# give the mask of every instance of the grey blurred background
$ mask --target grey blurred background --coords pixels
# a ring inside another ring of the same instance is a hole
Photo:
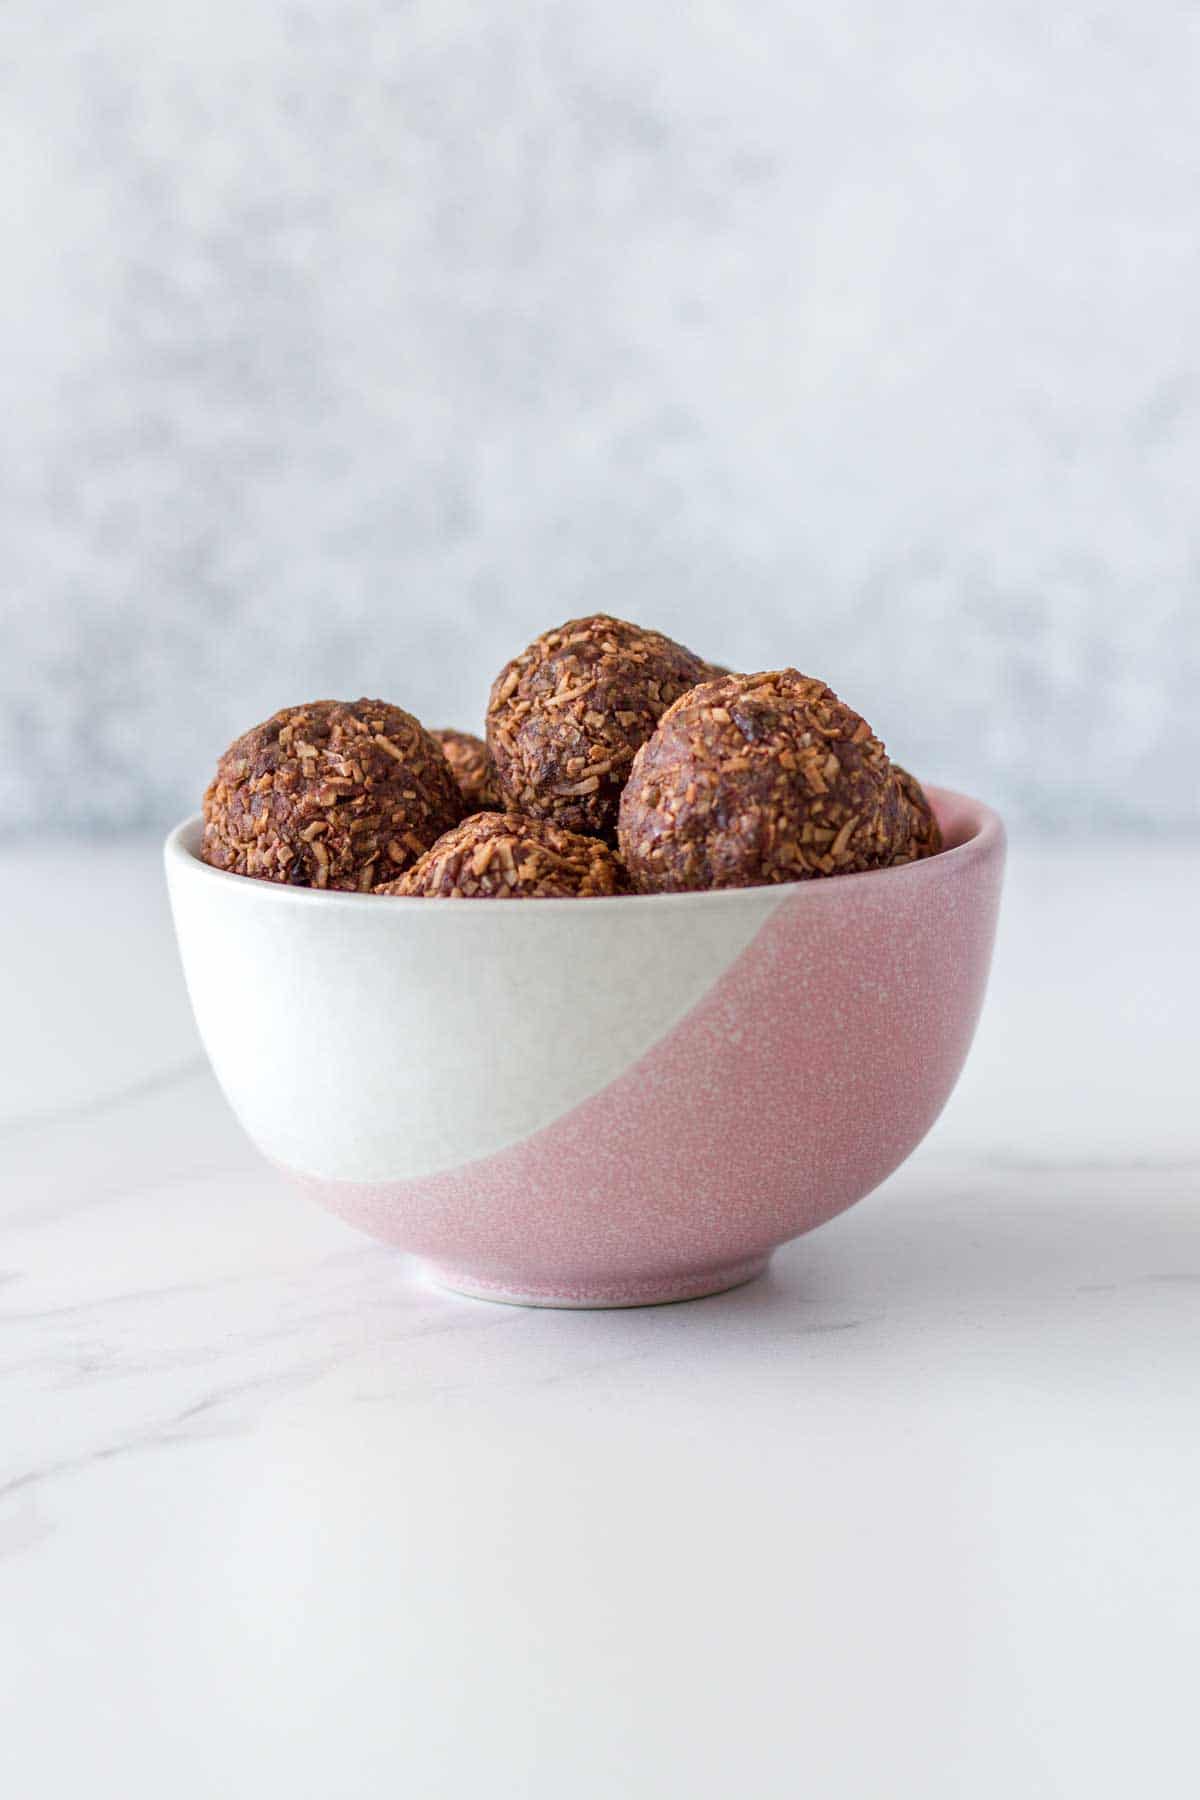
[[[3,417],[0,440],[0,824],[107,830],[156,824],[192,806],[223,743],[279,705],[319,695],[381,694],[436,724],[477,722],[494,669],[540,628],[597,608],[644,620],[745,669],[791,662],[832,682],[916,770],[983,792],[1021,825],[1055,831],[1195,829],[1200,748],[1200,457],[1200,16],[1191,3],[1083,4],[748,0],[497,7],[460,1],[6,0],[0,18]]]

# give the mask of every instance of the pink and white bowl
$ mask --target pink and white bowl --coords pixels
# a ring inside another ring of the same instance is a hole
[[[707,894],[568,901],[407,900],[296,889],[218,872],[200,861],[200,821],[185,821],[164,847],[169,889],[188,987],[204,1044],[231,1105],[255,1144],[345,1220],[423,1259],[436,1282],[479,1298],[564,1307],[632,1306],[715,1294],[761,1273],[776,1246],[832,1218],[885,1180],[923,1139],[953,1089],[973,1036],[989,970],[1004,860],[1004,830],[996,815],[972,798],[930,789],[948,849],[921,864],[813,882]]]

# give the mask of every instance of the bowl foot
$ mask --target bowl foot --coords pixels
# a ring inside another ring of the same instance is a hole
[[[427,1278],[438,1286],[472,1298],[513,1305],[568,1309],[626,1308],[672,1303],[709,1296],[740,1286],[760,1275],[766,1268],[770,1255],[760,1255],[697,1271],[641,1278],[526,1283],[491,1279],[448,1264],[427,1262],[422,1265]]]

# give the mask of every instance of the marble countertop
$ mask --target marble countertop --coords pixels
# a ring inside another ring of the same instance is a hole
[[[233,1122],[199,1054],[176,964],[153,845],[82,851],[67,844],[5,853],[0,1110],[0,1769],[13,1796],[422,1796],[917,1797],[925,1800],[1195,1792],[1194,1694],[1200,1634],[1200,1109],[1196,1105],[1200,853],[1126,846],[1014,851],[992,993],[971,1063],[940,1125],[908,1165],[864,1204],[778,1255],[765,1280],[708,1302],[631,1312],[562,1313],[493,1307],[426,1290],[405,1261],[322,1214],[260,1162]]]

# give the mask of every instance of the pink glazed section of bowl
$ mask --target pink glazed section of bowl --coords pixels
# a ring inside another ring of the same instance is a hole
[[[302,1181],[335,1213],[368,1233],[426,1258],[435,1281],[472,1295],[526,1304],[585,1307],[651,1304],[721,1291],[760,1272],[774,1247],[834,1217],[883,1181],[924,1137],[949,1096],[966,1056],[981,1007],[990,963],[1004,859],[1004,829],[989,808],[947,791],[932,790],[948,848],[938,857],[905,868],[796,885],[768,917],[754,939],[674,1028],[607,1087],[533,1135],[497,1153],[432,1176],[391,1182]]]

